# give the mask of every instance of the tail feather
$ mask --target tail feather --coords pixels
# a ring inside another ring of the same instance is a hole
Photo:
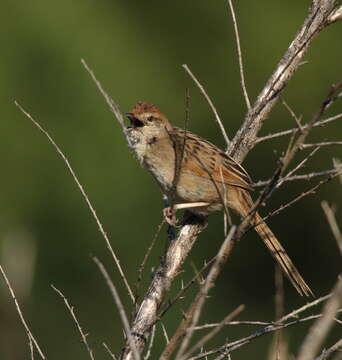
[[[262,219],[259,214],[256,214],[254,218],[251,222],[253,224],[260,224],[255,227],[255,229],[258,233],[263,241],[270,251],[272,255],[280,265],[283,271],[287,276],[300,295],[310,296],[314,296],[312,291],[299,272],[287,254],[285,250],[280,243],[271,230]]]
[[[255,229],[273,256],[280,266],[282,270],[291,282],[301,296],[314,296],[312,291],[303,278],[276,237],[271,230],[257,212],[250,220],[251,225],[256,225]],[[239,206],[235,206],[234,209],[243,216],[247,216],[250,210],[253,206],[253,202],[249,194],[244,190],[240,190],[239,195],[240,199]]]

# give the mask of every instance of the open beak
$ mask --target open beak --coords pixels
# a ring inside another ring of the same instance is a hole
[[[128,126],[134,129],[139,127],[143,127],[144,125],[144,123],[137,118],[131,113],[125,113],[126,117],[130,120],[130,126]]]

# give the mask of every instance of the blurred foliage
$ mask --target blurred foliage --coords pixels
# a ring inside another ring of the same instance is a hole
[[[0,217],[0,258],[16,291],[26,317],[49,359],[81,359],[87,356],[75,327],[62,301],[50,287],[51,283],[64,292],[73,305],[98,360],[109,358],[101,344],[104,340],[116,353],[122,344],[122,334],[119,316],[105,283],[91,259],[94,254],[104,261],[130,312],[129,300],[101,236],[85,203],[63,163],[49,143],[15,107],[15,99],[46,127],[67,155],[94,204],[131,283],[135,282],[138,267],[161,218],[162,203],[159,190],[129,152],[118,125],[79,60],[84,58],[125,113],[139,100],[154,102],[178,125],[183,126],[185,115],[185,88],[190,87],[191,101],[190,128],[220,146],[225,145],[207,104],[180,65],[186,62],[201,80],[213,99],[231,137],[239,126],[246,111],[241,91],[232,23],[225,1],[137,1],[112,0],[8,1],[2,2],[0,39],[2,46],[0,61],[1,132],[0,153],[1,168]],[[336,180],[320,190],[319,194],[307,198],[269,222],[318,296],[327,293],[334,284],[341,265],[336,246],[320,206],[321,199],[341,204],[341,187]],[[251,99],[255,98],[304,19],[309,2],[277,2],[267,0],[260,2],[237,2],[236,9],[245,61],[246,79]],[[204,311],[202,321],[217,321],[242,302],[247,306],[240,319],[269,320],[274,319],[274,263],[255,234],[249,233],[233,252]],[[308,121],[324,97],[330,84],[341,80],[341,24],[335,24],[321,33],[307,54],[307,64],[301,67],[284,93],[284,97],[295,111]],[[28,359],[29,350],[26,337],[6,288],[0,283],[0,359]],[[175,282],[175,288],[191,276],[190,260],[200,267],[204,260],[215,254],[222,240],[222,214],[211,215],[209,227],[201,236],[185,267],[187,271]],[[266,179],[276,166],[276,160],[286,147],[287,138],[264,143],[252,151],[244,163],[254,180]],[[263,134],[295,126],[294,121],[279,103],[264,126]],[[274,195],[265,213],[311,186],[306,181],[286,185]],[[322,148],[307,167],[308,171],[331,168],[331,156],[342,157],[341,147]],[[268,336],[244,347],[234,358],[264,359],[272,337]],[[310,140],[341,139],[342,125],[340,121],[314,131]],[[166,235],[164,228],[148,263],[142,286],[143,290],[150,281],[150,272],[165,248]],[[248,327],[224,329],[217,343],[249,334],[253,329]],[[165,317],[165,324],[171,333],[187,304],[187,299]],[[307,326],[301,325],[286,332],[292,352],[303,337]],[[286,311],[304,303],[286,281]],[[342,111],[341,103],[332,106],[331,115]],[[164,342],[158,329],[158,347]]]

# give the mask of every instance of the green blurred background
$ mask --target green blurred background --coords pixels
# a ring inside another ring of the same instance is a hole
[[[238,66],[231,18],[225,1],[137,1],[112,0],[6,1],[2,3],[1,20],[0,94],[1,98],[0,146],[1,176],[0,207],[0,261],[9,276],[27,320],[49,359],[79,359],[87,357],[74,324],[62,301],[49,285],[54,285],[63,291],[73,305],[98,360],[110,358],[103,348],[103,341],[117,354],[122,344],[122,332],[118,313],[103,279],[90,257],[95,254],[105,263],[123,298],[127,311],[131,311],[130,302],[103,240],[87,207],[65,166],[47,140],[14,105],[15,99],[49,131],[68,157],[97,210],[131,284],[135,282],[139,265],[161,219],[162,204],[159,190],[146,171],[141,168],[126,146],[120,128],[80,62],[84,58],[123,111],[127,111],[139,100],[156,103],[178,126],[183,126],[185,115],[185,90],[189,88],[191,97],[190,128],[220,146],[225,145],[208,105],[180,65],[186,62],[200,79],[213,99],[231,138],[239,126],[246,111],[239,82]],[[313,196],[308,197],[271,220],[270,224],[317,295],[327,294],[335,282],[341,263],[337,248],[320,206],[322,198],[341,205],[341,187],[336,179]],[[201,322],[217,322],[239,304],[246,304],[246,309],[239,319],[274,320],[274,262],[254,233],[249,233],[236,247],[205,307]],[[245,61],[246,79],[251,99],[255,98],[304,19],[309,2],[264,0],[239,2],[236,6]],[[308,63],[299,70],[283,94],[295,111],[308,121],[324,97],[330,84],[341,80],[341,24],[334,24],[318,36],[306,57]],[[29,358],[27,339],[7,289],[1,280],[0,291],[0,359],[15,359]],[[217,251],[223,237],[222,214],[211,215],[209,226],[201,236],[185,266],[186,271],[174,283],[175,289],[192,276],[191,260],[199,267]],[[258,145],[249,155],[244,164],[254,181],[269,178],[288,139],[279,139]],[[262,129],[262,134],[293,127],[294,121],[279,103]],[[238,351],[233,358],[266,359],[272,337],[268,335]],[[286,185],[274,195],[264,212],[275,208],[311,186],[306,181]],[[321,148],[307,167],[307,172],[331,168],[331,156],[342,157],[341,147]],[[149,283],[152,267],[157,265],[165,247],[166,236],[164,227],[144,273],[142,289]],[[325,128],[316,128],[309,140],[341,140],[342,124],[338,121]],[[224,330],[214,345],[248,335],[255,327],[232,327]],[[164,323],[171,335],[188,303],[186,299],[165,316]],[[286,332],[291,351],[295,351],[308,326],[300,325]],[[305,303],[285,281],[286,312]],[[164,341],[159,326],[157,332],[157,348],[161,349]],[[333,106],[328,115],[342,112],[341,103]]]

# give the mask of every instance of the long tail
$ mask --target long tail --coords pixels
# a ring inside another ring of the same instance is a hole
[[[310,296],[314,296],[312,291],[305,281],[280,243],[271,230],[262,219],[258,213],[251,222],[253,224],[261,223],[254,228],[258,233],[263,241],[270,251],[272,255],[276,260],[281,267],[283,271],[287,276],[300,295]]]
[[[251,225],[260,224],[255,227],[255,229],[267,247],[270,251],[272,255],[278,263],[283,271],[301,296],[314,296],[312,291],[305,281],[280,243],[271,230],[267,225],[262,219],[257,212],[250,221]],[[243,191],[243,197],[247,206],[245,205],[243,209],[239,208],[243,216],[247,216],[249,212],[253,205],[252,199],[251,199],[249,194],[245,191]]]

